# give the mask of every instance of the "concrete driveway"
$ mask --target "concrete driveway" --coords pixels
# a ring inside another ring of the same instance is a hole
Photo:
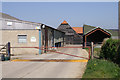
[[[84,59],[79,57],[76,57],[68,55],[55,53],[46,53],[48,54],[36,55],[24,55],[18,56],[15,58],[24,59],[30,59],[34,60],[47,59],[51,60],[52,59],[56,59],[57,61],[57,59],[61,60],[59,59],[68,60],[82,60],[78,62],[63,62],[65,61],[61,62],[52,62],[48,61],[50,62],[39,61],[35,62],[37,61],[28,61],[30,62],[18,61],[20,62],[16,61],[14,63],[14,59],[13,61],[8,61],[2,62],[2,77],[5,78],[81,78],[85,70],[87,62],[88,61]],[[82,56],[88,58],[88,54],[87,51],[81,48],[61,48],[63,49],[59,49],[58,52],[63,52],[67,54],[77,55],[78,56]]]

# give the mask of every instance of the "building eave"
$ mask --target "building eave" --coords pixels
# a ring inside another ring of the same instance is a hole
[[[99,28],[110,34],[112,37],[112,34],[108,31],[100,27],[95,27],[97,28],[94,28],[89,31],[85,33],[84,33],[83,37],[84,36],[86,35],[92,31],[93,31]]]

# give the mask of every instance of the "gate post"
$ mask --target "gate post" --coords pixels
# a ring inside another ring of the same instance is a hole
[[[94,45],[92,41],[91,43],[91,57],[93,60],[94,56]]]
[[[10,42],[8,42],[6,46],[6,52],[8,56],[8,60],[10,60],[10,55],[11,57],[10,50]]]
[[[39,54],[41,54],[41,48],[42,50],[41,41],[41,30],[39,28]]]

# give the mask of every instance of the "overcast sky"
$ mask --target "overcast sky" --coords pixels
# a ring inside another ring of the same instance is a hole
[[[3,12],[18,18],[22,20],[37,22],[46,24],[55,28],[57,28],[60,24],[62,22],[65,20],[73,27],[82,27],[83,24],[89,24],[87,25],[97,26],[108,29],[117,29],[118,27],[118,2],[3,2],[2,5],[2,12]]]

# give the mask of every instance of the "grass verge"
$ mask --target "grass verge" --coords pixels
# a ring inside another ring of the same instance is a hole
[[[101,48],[94,48],[94,56],[99,56],[100,54],[100,52]]]
[[[98,57],[100,54],[100,52],[101,48],[94,48],[94,56]],[[89,49],[88,48],[83,48],[88,52],[89,54]]]
[[[83,78],[120,78],[120,67],[112,62],[110,62],[106,60],[92,59],[94,60],[89,60],[87,66],[86,70],[83,76]]]

